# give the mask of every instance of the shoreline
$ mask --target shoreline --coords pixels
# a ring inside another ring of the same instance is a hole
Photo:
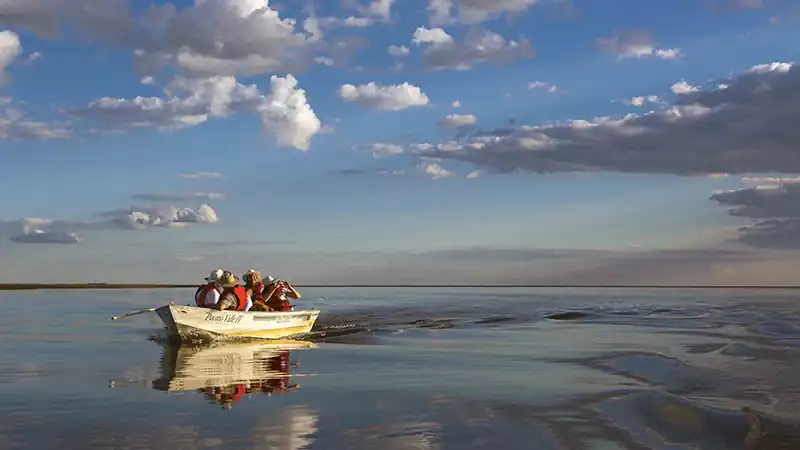
[[[421,284],[409,285],[369,284],[336,285],[314,284],[304,285],[296,284],[297,288],[562,288],[566,289],[570,288],[577,289],[583,288],[602,289],[760,289],[787,290],[800,289],[800,286],[719,285],[549,285],[545,284],[527,285],[478,285],[456,284]],[[124,283],[0,283],[0,291],[27,290],[86,289],[176,289],[195,288],[200,284]]]

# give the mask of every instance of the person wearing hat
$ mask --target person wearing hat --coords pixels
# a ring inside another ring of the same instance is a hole
[[[220,280],[219,283],[222,288],[220,299],[217,303],[215,309],[220,310],[225,310],[246,311],[248,304],[247,294],[243,286],[239,285],[239,279],[231,273],[226,271]]]
[[[222,269],[216,269],[211,271],[210,275],[205,278],[206,284],[199,286],[195,293],[195,302],[198,307],[206,307],[210,308],[216,305],[220,298],[221,288],[218,284],[218,282],[224,273]]]
[[[265,287],[261,280],[261,273],[253,269],[250,269],[249,271],[243,274],[242,278],[245,283],[244,287],[248,297],[248,310],[252,307],[255,302],[262,301]]]
[[[292,310],[288,299],[300,299],[301,295],[290,283],[284,280],[276,279],[271,276],[267,276],[261,281],[265,286],[265,292],[263,304],[263,310],[270,311],[288,312]]]

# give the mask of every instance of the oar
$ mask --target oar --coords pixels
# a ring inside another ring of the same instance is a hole
[[[116,320],[122,318],[139,314],[148,312],[152,312],[157,311],[155,310],[159,308],[150,308],[142,310],[129,313],[111,317],[111,320]]]

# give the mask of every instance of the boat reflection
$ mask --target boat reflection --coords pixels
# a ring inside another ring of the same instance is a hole
[[[290,368],[297,365],[291,363],[291,350],[314,347],[313,343],[305,341],[281,340],[274,340],[267,342],[227,343],[198,347],[164,345],[161,363],[161,377],[152,383],[153,389],[170,392],[193,391],[199,392],[212,402],[229,409],[248,395],[259,393],[269,395],[287,393],[300,387],[299,383],[291,383]]]

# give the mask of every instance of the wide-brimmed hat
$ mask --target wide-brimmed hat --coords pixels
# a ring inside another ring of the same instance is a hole
[[[205,280],[209,282],[216,282],[220,280],[223,276],[224,272],[222,269],[216,269],[211,271],[208,277],[205,277]]]
[[[249,276],[253,278],[254,282],[256,282],[260,280],[261,276],[260,272],[256,271],[256,270],[251,268],[246,272],[243,274],[242,279],[246,279]]]
[[[232,274],[228,274],[228,275],[221,278],[218,282],[222,287],[234,287],[239,284],[239,278]]]

